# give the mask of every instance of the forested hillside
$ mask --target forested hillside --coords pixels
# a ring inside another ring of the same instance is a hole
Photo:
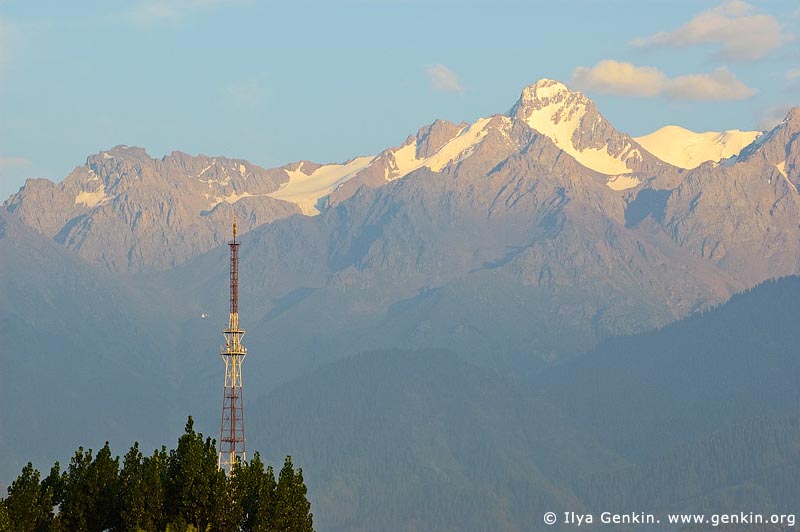
[[[250,405],[249,434],[273,461],[290,450],[309,467],[308,479],[321,531],[365,530],[523,530],[546,511],[597,511],[607,507],[642,508],[648,511],[739,511],[746,501],[753,511],[789,510],[800,497],[800,426],[797,418],[800,332],[792,323],[800,311],[800,278],[792,277],[768,283],[733,298],[728,304],[653,332],[612,340],[568,364],[529,378],[513,378],[468,363],[446,351],[375,351],[340,361],[289,383]]]

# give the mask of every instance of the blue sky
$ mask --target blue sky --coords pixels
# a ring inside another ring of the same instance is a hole
[[[791,105],[800,105],[800,3],[795,0],[750,1],[545,1],[391,0],[262,2],[254,0],[118,0],[58,1],[0,0],[0,201],[17,190],[27,176],[60,180],[90,155],[118,144],[142,146],[158,158],[174,150],[244,158],[268,168],[304,158],[320,162],[341,161],[400,144],[407,135],[437,118],[460,121],[508,111],[524,86],[544,77],[555,78],[587,93],[617,129],[639,136],[670,123],[701,131],[764,128]]]

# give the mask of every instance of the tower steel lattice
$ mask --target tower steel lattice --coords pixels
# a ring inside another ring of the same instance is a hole
[[[238,251],[240,243],[236,241],[236,222],[234,217],[233,228],[233,240],[229,242],[230,254],[230,306],[228,327],[223,331],[225,345],[220,352],[225,365],[225,373],[223,403],[220,436],[219,468],[224,469],[229,473],[236,460],[246,460],[242,389],[242,364],[248,352],[241,342],[245,332],[239,327],[238,304]]]

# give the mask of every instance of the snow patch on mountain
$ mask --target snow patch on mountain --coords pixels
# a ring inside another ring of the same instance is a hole
[[[775,167],[784,178],[788,178],[785,168],[785,164],[786,162],[785,160],[775,164]]]
[[[474,149],[488,133],[486,127],[492,118],[481,118],[472,124],[461,129],[455,137],[444,145],[432,156],[425,158],[417,158],[417,139],[394,151],[390,152],[391,158],[391,169],[386,176],[387,180],[398,179],[422,167],[427,167],[436,172],[440,171],[452,163],[460,161],[470,156]]]
[[[794,192],[798,192],[797,188],[794,184],[789,178],[787,174],[785,166],[786,164],[786,159],[774,165],[775,167],[786,182]]]
[[[362,156],[342,164],[330,164],[321,166],[309,174],[302,172],[302,162],[295,171],[284,169],[289,178],[288,182],[284,183],[278,190],[266,195],[274,198],[297,204],[303,214],[312,216],[320,213],[317,207],[318,201],[332,192],[339,186],[367,167],[374,160],[374,156]]]
[[[212,168],[216,161],[215,158],[213,161],[212,159],[212,164],[210,164],[204,167],[200,172],[197,177],[199,178],[203,176],[206,172]]]
[[[237,202],[241,199],[247,197],[253,197],[254,195],[248,192],[243,192],[240,194],[234,193],[224,196],[218,196],[214,199],[212,203],[212,207],[220,203],[225,202],[232,204]]]
[[[105,185],[101,185],[96,191],[82,191],[78,193],[75,199],[75,205],[82,204],[89,208],[94,207],[110,199],[110,198],[105,192]]]
[[[607,182],[607,186],[613,190],[617,191],[621,191],[636,187],[641,183],[641,179],[628,175],[617,175],[609,178]]]
[[[708,132],[698,133],[678,126],[668,125],[649,134],[635,139],[641,146],[660,159],[675,166],[688,169],[694,168],[707,161],[718,162],[738,154],[747,146],[757,139],[762,133],[758,131],[750,131],[732,130],[721,132]]]
[[[387,150],[378,156],[367,156],[359,157],[343,164],[330,164],[321,166],[309,174],[303,172],[303,162],[294,170],[284,169],[289,178],[278,190],[267,195],[274,198],[297,204],[303,214],[310,216],[319,214],[318,205],[320,200],[334,191],[340,186],[383,157],[388,161],[384,176],[387,182],[399,179],[420,168],[427,167],[434,171],[438,172],[450,164],[458,162],[470,156],[475,148],[488,133],[487,126],[491,118],[481,118],[474,123],[461,129],[455,136],[430,157],[417,158],[417,139],[413,138],[399,148]],[[509,125],[511,120],[504,116]]]

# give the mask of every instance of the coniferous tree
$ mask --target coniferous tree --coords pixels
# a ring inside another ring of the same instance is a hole
[[[54,506],[60,506],[63,500],[64,494],[64,485],[63,476],[61,471],[59,462],[55,462],[48,475],[42,482],[42,487],[45,489],[49,489],[52,495],[52,501]]]
[[[218,467],[218,459],[214,442],[209,437],[204,443],[202,435],[195,432],[193,428],[193,420],[190,415],[185,428],[185,433],[180,437],[177,449],[170,453],[169,464],[168,512],[177,517],[181,517],[188,523],[200,530],[204,530],[214,516],[218,502],[214,498],[221,483],[218,477],[225,474]]]
[[[216,473],[212,478],[212,504],[210,510],[209,518],[210,530],[217,532],[238,532],[240,528],[242,517],[241,502],[234,496],[231,485],[231,480],[226,475],[224,471],[217,469]]]
[[[107,441],[104,446],[98,453],[88,469],[87,487],[91,503],[92,512],[87,516],[89,532],[103,532],[120,526],[119,517],[119,457],[112,458],[112,454]]]
[[[86,451],[80,446],[73,456],[67,469],[62,476],[62,482],[63,498],[60,505],[59,520],[66,530],[88,530],[88,514],[93,511],[93,503],[90,499],[87,487],[88,481],[88,469],[92,462],[92,450]]]
[[[215,442],[194,431],[190,416],[184,433],[179,440],[177,448],[168,454],[164,446],[149,457],[143,457],[137,442],[126,455],[120,469],[120,457],[112,457],[108,442],[94,457],[91,450],[77,449],[64,473],[57,462],[41,483],[39,472],[29,463],[9,489],[9,497],[0,500],[0,532],[163,532],[313,532],[311,513],[301,469],[294,470],[290,455],[286,459],[277,483],[272,467],[265,468],[257,452],[251,461],[235,463],[230,478],[218,466]]]
[[[10,522],[7,510],[6,511],[5,501],[0,499],[0,532],[11,532]]]
[[[283,532],[313,532],[313,517],[310,511],[310,504],[306,497],[307,491],[302,474],[302,468],[295,472],[292,463],[291,456],[287,456],[283,467],[279,474],[275,495],[276,503],[276,510],[274,522],[274,529]]]
[[[256,483],[257,497],[256,513],[253,526],[253,532],[272,532],[277,529],[274,526],[277,510],[276,492],[277,484],[272,466],[268,466],[266,470],[260,476],[260,480]],[[259,465],[263,470],[263,464]]]
[[[53,513],[52,490],[42,487],[40,483],[40,472],[29,462],[23,469],[20,475],[8,489],[8,496],[3,502],[3,507],[9,523],[9,529],[13,524],[13,531],[18,532],[45,532],[52,518]]]
[[[163,445],[161,449],[155,450],[152,456],[144,458],[142,468],[146,498],[146,521],[153,530],[164,530],[168,519],[166,508],[167,502],[167,488],[169,484],[169,454]]]
[[[252,518],[254,505],[252,492],[249,488],[251,481],[252,470],[249,464],[245,461],[237,461],[232,468],[229,484],[231,496],[238,501],[240,514],[239,519],[242,532],[250,532],[252,529]]]
[[[274,473],[270,467],[265,471],[259,453],[255,453],[249,464],[245,462],[237,463],[232,472],[231,481],[231,492],[239,505],[241,529],[244,532],[251,532],[256,531],[263,532],[269,530],[274,518],[274,500],[275,484]]]
[[[119,467],[119,458],[112,458],[110,449],[107,442],[93,460],[91,449],[85,452],[81,446],[73,457],[66,473],[62,478],[63,500],[60,505],[59,522],[67,530],[84,530],[88,532],[101,532],[119,526],[119,511],[118,507],[119,485],[118,471]]]
[[[51,518],[46,529],[49,532],[66,532],[59,514],[64,496],[64,481],[59,462],[56,462],[52,467],[48,476],[42,482],[42,490],[49,492],[53,508],[51,508]]]
[[[143,456],[139,449],[138,442],[135,442],[123,459],[123,466],[120,472],[120,518],[122,530],[152,529],[152,523],[148,523],[147,508],[147,497],[144,474]]]

